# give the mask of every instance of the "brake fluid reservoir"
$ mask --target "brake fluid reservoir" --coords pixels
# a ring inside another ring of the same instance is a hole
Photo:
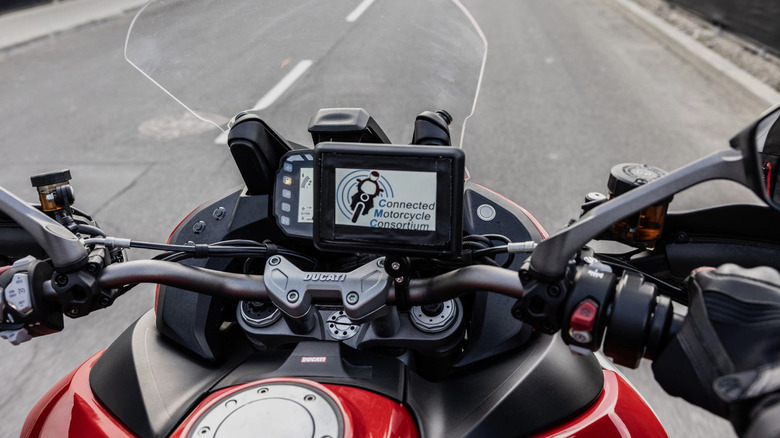
[[[65,186],[69,186],[69,182],[72,178],[69,169],[52,172],[36,175],[31,177],[32,186],[37,189],[43,212],[48,212],[60,210],[64,207],[58,203],[56,192],[58,187]],[[72,203],[72,200],[68,200],[68,204]],[[72,198],[72,191],[70,191],[71,196]]]
[[[652,246],[661,235],[669,204],[673,198],[669,197],[657,204],[648,207],[629,217],[612,225],[609,231],[622,241],[631,244],[637,244],[645,246]],[[635,188],[648,183],[664,176],[667,172],[659,168],[644,164],[624,163],[614,166],[611,170],[608,185],[610,199],[617,197]]]

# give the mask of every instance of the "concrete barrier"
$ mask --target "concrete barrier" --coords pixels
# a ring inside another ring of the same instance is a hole
[[[5,0],[0,2],[0,14],[14,10],[15,10],[38,5],[51,3],[55,0]]]
[[[679,6],[696,14],[711,22],[720,25],[731,32],[742,36],[780,55],[780,1],[776,0],[666,0],[671,4]]]

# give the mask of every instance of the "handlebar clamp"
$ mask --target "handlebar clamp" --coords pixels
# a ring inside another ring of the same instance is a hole
[[[299,333],[307,333],[315,326],[316,318],[312,309],[312,298],[335,301],[343,304],[347,317],[354,323],[358,324],[384,316],[390,312],[387,302],[393,281],[385,271],[383,258],[372,261],[350,272],[304,272],[282,256],[276,255],[268,259],[263,278],[270,299],[282,312],[291,329]]]

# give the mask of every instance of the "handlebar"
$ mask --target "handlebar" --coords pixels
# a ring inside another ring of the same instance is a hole
[[[230,273],[183,265],[172,262],[152,260],[144,260],[111,265],[105,268],[98,277],[98,282],[102,287],[109,288],[138,283],[155,283],[209,295],[241,300],[258,301],[267,300],[269,296],[263,276]],[[413,305],[422,305],[445,301],[476,291],[485,290],[520,299],[523,294],[523,287],[516,272],[502,268],[490,266],[470,266],[431,278],[411,281],[409,287],[409,302]],[[396,296],[394,291],[390,290],[387,299],[387,304],[396,304]],[[339,290],[331,289],[333,296],[324,298],[340,298]],[[391,283],[393,279],[387,276],[386,282]]]
[[[619,363],[635,367],[642,357],[652,358],[678,329],[680,322],[675,318],[671,301],[657,292],[654,286],[635,273],[625,273],[620,277],[597,265],[578,265],[569,283],[557,290],[535,280],[522,280],[519,272],[499,267],[483,265],[462,267],[431,278],[415,279],[396,277],[384,269],[384,257],[374,260],[349,272],[304,272],[278,254],[267,260],[264,275],[229,273],[160,260],[146,260],[111,264],[92,277],[84,273],[51,276],[51,270],[32,275],[40,285],[41,295],[61,302],[62,311],[72,317],[87,315],[91,309],[73,306],[72,288],[92,293],[92,310],[109,306],[128,286],[143,283],[159,284],[222,298],[245,301],[271,301],[292,322],[300,322],[309,315],[313,304],[340,303],[351,322],[360,323],[376,320],[386,314],[386,306],[421,306],[443,302],[479,291],[493,292],[518,300],[512,310],[512,315],[527,322],[526,313],[553,313],[565,342],[578,354],[602,348]],[[558,309],[552,309],[538,295],[555,293],[562,302]],[[293,329],[304,331],[311,324]],[[62,324],[52,325],[57,330]]]
[[[179,288],[203,294],[243,300],[258,301],[268,298],[267,290],[263,281],[263,277],[244,274],[229,273],[188,266],[177,263],[157,260],[144,260],[127,262],[108,266],[101,272],[97,279],[100,286],[107,288],[118,287],[129,284],[146,283],[155,283]]]
[[[490,291],[518,299],[523,297],[523,286],[516,271],[498,267],[478,265],[465,267],[429,279],[411,280],[410,285],[409,300],[411,305],[423,305],[441,302],[476,291]],[[389,302],[395,304],[395,295],[391,291]]]

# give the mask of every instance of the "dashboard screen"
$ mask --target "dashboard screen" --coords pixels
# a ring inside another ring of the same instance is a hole
[[[296,150],[289,152],[282,157],[281,164],[276,176],[273,198],[273,212],[280,230],[285,234],[292,237],[311,239],[314,219],[314,211],[313,150]]]
[[[335,172],[336,181],[335,202],[338,208],[335,218],[336,225],[358,226],[372,228],[431,231],[435,231],[436,227],[437,180],[435,172],[420,172],[385,170],[337,168]]]
[[[298,214],[298,223],[313,223],[313,168],[300,168],[299,181]]]
[[[327,143],[318,145],[314,152],[314,195],[313,236],[315,247],[327,251],[359,252],[447,257],[459,255],[462,236],[462,211],[465,156],[461,150],[444,146],[384,145],[352,143]]]

